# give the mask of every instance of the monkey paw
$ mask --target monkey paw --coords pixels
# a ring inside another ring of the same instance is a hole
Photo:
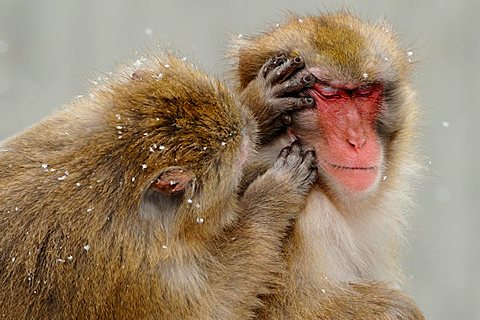
[[[315,77],[305,69],[305,62],[301,56],[297,56],[293,58],[288,58],[282,51],[266,62],[260,71],[258,78],[261,78],[265,87],[266,97],[271,108],[278,114],[285,115],[292,111],[298,110],[314,106],[314,99],[308,96],[299,97],[299,94],[314,85],[315,81]],[[287,117],[282,117],[283,121]]]
[[[298,141],[294,141],[291,145],[282,149],[273,167],[274,170],[279,171],[283,174],[290,176],[290,179],[293,180],[294,188],[303,192],[308,192],[310,189],[317,176],[317,165],[314,151],[310,150],[304,151]]]
[[[278,53],[276,56],[271,58],[263,65],[255,79],[247,87],[242,94],[241,99],[253,112],[256,117],[260,127],[260,137],[261,143],[266,143],[277,135],[283,129],[291,123],[291,113],[298,110],[313,107],[315,103],[314,99],[309,96],[305,96],[305,90],[313,86],[316,80],[314,76],[305,69],[305,62],[301,56],[289,58],[283,53]]]

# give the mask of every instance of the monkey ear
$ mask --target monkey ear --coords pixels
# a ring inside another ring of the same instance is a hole
[[[173,196],[181,194],[185,191],[192,181],[193,175],[191,171],[181,168],[172,168],[167,170],[160,174],[158,178],[152,183],[151,187],[155,190],[168,196]]]

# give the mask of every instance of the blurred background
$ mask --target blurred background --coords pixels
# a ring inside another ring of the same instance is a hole
[[[98,74],[110,72],[117,62],[136,57],[134,52],[156,47],[158,43],[180,49],[183,54],[200,63],[207,72],[220,75],[229,65],[224,56],[230,38],[243,34],[247,35],[281,21],[286,11],[312,14],[327,10],[350,8],[364,18],[375,21],[384,17],[395,26],[406,49],[413,51],[413,58],[420,61],[414,77],[424,115],[422,146],[430,175],[420,187],[417,197],[417,211],[412,223],[411,246],[404,256],[404,264],[409,280],[407,289],[425,312],[428,319],[480,319],[480,57],[480,0],[437,1],[393,0],[320,1],[254,0],[232,1],[212,0],[197,1],[175,0],[149,1],[42,1],[0,0],[0,141],[28,127],[80,94],[84,94]]]

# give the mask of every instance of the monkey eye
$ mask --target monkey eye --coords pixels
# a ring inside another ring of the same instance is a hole
[[[367,96],[372,93],[373,89],[373,86],[370,84],[367,84],[360,86],[356,88],[355,93],[360,96]]]
[[[324,85],[322,85],[318,87],[318,89],[319,93],[326,98],[335,98],[339,97],[340,91],[339,89],[330,86]]]

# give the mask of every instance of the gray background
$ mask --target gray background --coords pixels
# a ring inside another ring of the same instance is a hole
[[[136,1],[14,1],[0,0],[0,140],[28,127],[77,95],[85,93],[89,85],[87,79],[96,79],[96,72],[108,72],[114,68],[115,62],[134,57],[134,50],[155,47],[157,43],[168,44],[198,61],[209,72],[218,73],[228,65],[223,57],[230,35],[250,34],[268,24],[279,22],[286,10],[302,13],[315,13],[325,9],[334,10],[344,6],[352,9],[366,19],[376,20],[383,16],[395,25],[406,47],[413,50],[413,58],[420,60],[415,77],[420,99],[425,111],[423,129],[422,148],[430,163],[430,174],[418,192],[418,211],[412,227],[410,248],[405,256],[404,265],[410,281],[407,289],[415,298],[429,319],[480,319],[480,172],[479,167],[480,151],[480,35],[480,0],[434,1],[393,0],[389,1],[263,1]]]

